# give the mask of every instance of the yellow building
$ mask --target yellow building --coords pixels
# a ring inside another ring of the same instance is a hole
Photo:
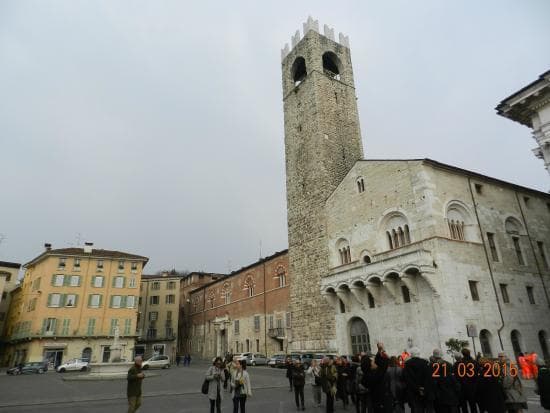
[[[11,299],[11,293],[17,286],[18,275],[21,264],[10,262],[0,261],[0,363],[4,359],[5,347],[5,331]]]
[[[121,358],[132,359],[135,343],[138,300],[142,271],[148,260],[146,257],[117,251],[94,249],[92,243],[86,243],[85,248],[72,248],[52,249],[50,244],[45,244],[46,250],[40,255],[24,265],[25,273],[19,288],[12,292],[12,301],[6,327],[6,335],[9,345],[7,349],[5,363],[10,366],[20,362],[49,360],[52,367],[58,365],[64,360],[72,358],[85,358],[93,362],[110,361],[110,349],[117,328],[120,336],[120,343],[123,347]]]
[[[171,363],[175,362],[177,348],[178,322],[180,303],[180,289],[181,275],[164,272],[159,275],[143,275],[141,282],[138,319],[138,341],[136,345],[135,353],[146,358],[156,355],[166,355],[170,357]]]

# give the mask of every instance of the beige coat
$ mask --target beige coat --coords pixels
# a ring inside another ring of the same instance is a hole
[[[243,386],[241,389],[241,394],[245,394],[248,398],[252,396],[252,392],[249,374],[246,370],[239,371],[235,370],[232,375],[231,380],[231,397],[234,398],[235,396],[235,389],[237,385],[238,380],[242,381]]]

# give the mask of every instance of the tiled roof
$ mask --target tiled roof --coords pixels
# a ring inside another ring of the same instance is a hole
[[[149,258],[142,256],[118,251],[99,249],[92,248],[91,253],[86,253],[83,248],[64,248],[47,250],[35,258],[24,265],[24,267],[37,263],[47,256],[70,256],[87,257],[91,256],[96,258],[115,259],[127,259],[148,262]]]

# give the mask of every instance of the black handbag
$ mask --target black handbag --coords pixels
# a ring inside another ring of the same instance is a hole
[[[209,388],[209,381],[206,379],[205,379],[202,385],[201,390],[202,394],[208,394]]]

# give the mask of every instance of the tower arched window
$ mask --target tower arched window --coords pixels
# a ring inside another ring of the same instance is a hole
[[[247,292],[247,297],[253,297],[254,295],[255,284],[254,280],[252,276],[248,276],[246,280],[244,285],[245,289]]]
[[[350,246],[348,241],[344,239],[340,239],[337,244],[337,247],[339,255],[340,261],[340,265],[342,265],[347,264],[351,262],[351,255]]]
[[[276,277],[278,280],[278,284],[279,288],[284,287],[286,284],[286,272],[285,268],[281,265],[277,267],[276,275],[275,279]]]
[[[477,241],[476,231],[470,214],[466,205],[459,201],[451,201],[447,207],[446,212],[446,218],[448,226],[450,238],[454,240],[465,241]]]
[[[411,236],[407,218],[400,212],[395,211],[388,214],[382,221],[382,228],[379,228],[384,231],[387,239],[385,248],[394,249],[407,245],[411,243]]]
[[[305,59],[303,57],[299,56],[300,57],[297,57],[292,66],[292,77],[295,86],[299,85],[306,78],[307,74]]]
[[[335,53],[331,52],[327,52],[323,54],[322,59],[324,73],[331,77],[335,79],[340,80],[340,69],[341,65],[340,61],[338,57]]]
[[[227,281],[223,286],[221,292],[222,299],[224,300],[224,304],[229,304],[231,301],[231,287],[229,283]]]

